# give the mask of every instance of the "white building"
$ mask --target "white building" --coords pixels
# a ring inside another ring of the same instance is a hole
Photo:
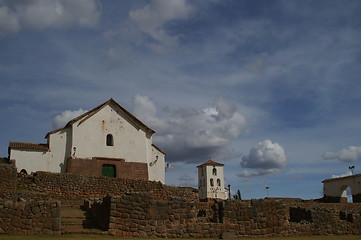
[[[218,163],[214,161],[210,160],[198,166],[197,165],[198,171],[198,194],[200,199],[213,198],[224,199],[228,199],[224,188],[224,172],[223,168],[224,164]]]
[[[324,195],[323,199],[330,202],[346,202],[348,201],[347,196],[347,191],[346,191],[349,187],[351,194],[350,198],[351,197],[350,201],[356,203],[360,203],[361,201],[361,174],[355,174],[357,175],[352,175],[343,177],[333,178],[322,181],[323,185],[323,189]]]
[[[71,120],[62,128],[50,132],[46,134],[47,143],[43,144],[14,142],[10,142],[9,147],[9,156],[10,160],[15,160],[18,171],[24,170],[28,173],[38,171],[45,171],[58,173],[63,172],[68,172],[88,176],[104,176],[122,178],[132,178],[150,180],[165,182],[165,152],[159,148],[152,144],[152,136],[155,132],[144,124],[115,101],[111,99],[78,117]]]

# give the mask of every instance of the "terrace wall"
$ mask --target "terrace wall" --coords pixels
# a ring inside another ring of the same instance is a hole
[[[54,198],[73,198],[84,199],[89,198],[104,197],[108,195],[122,195],[128,192],[148,192],[158,199],[166,200],[175,197],[179,197],[193,200],[198,199],[198,195],[195,189],[192,188],[176,187],[164,185],[160,182],[131,179],[119,178],[95,177],[89,177],[66,173],[37,172],[32,175],[20,175],[22,182],[32,182],[23,186],[28,190],[45,193]]]
[[[17,200],[13,200],[5,199],[0,198],[0,233],[15,234],[60,234],[61,230],[60,205],[60,201],[51,200],[47,201],[29,200],[22,199]]]
[[[17,171],[16,167],[12,164],[2,163],[0,163],[0,190],[16,190],[17,186]]]
[[[109,233],[116,236],[150,237],[179,238],[191,237],[198,238],[217,238],[227,234],[235,237],[248,236],[276,236],[299,235],[326,235],[361,234],[361,205],[356,204],[350,205],[335,204],[329,205],[310,202],[295,203],[279,200],[265,199],[246,201],[235,200],[217,201],[212,200],[207,202],[192,201],[176,198],[167,201],[155,199],[147,193],[130,193],[118,198],[111,198],[110,207]]]

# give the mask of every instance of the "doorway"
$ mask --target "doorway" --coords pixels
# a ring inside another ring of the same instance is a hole
[[[116,178],[116,166],[111,164],[103,164],[102,167],[102,176],[108,177],[111,178]]]

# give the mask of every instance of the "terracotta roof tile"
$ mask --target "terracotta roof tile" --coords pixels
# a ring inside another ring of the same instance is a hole
[[[212,160],[208,160],[208,161],[196,167],[198,167],[206,165],[211,165],[224,166],[224,164],[219,163]]]
[[[9,144],[9,148],[24,149],[44,150],[46,150],[46,152],[49,148],[48,144],[33,143],[15,142],[10,142]]]

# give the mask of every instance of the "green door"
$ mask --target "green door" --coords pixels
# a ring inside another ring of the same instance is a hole
[[[116,178],[116,169],[115,165],[108,164],[104,164],[102,167],[102,176],[113,178]]]

